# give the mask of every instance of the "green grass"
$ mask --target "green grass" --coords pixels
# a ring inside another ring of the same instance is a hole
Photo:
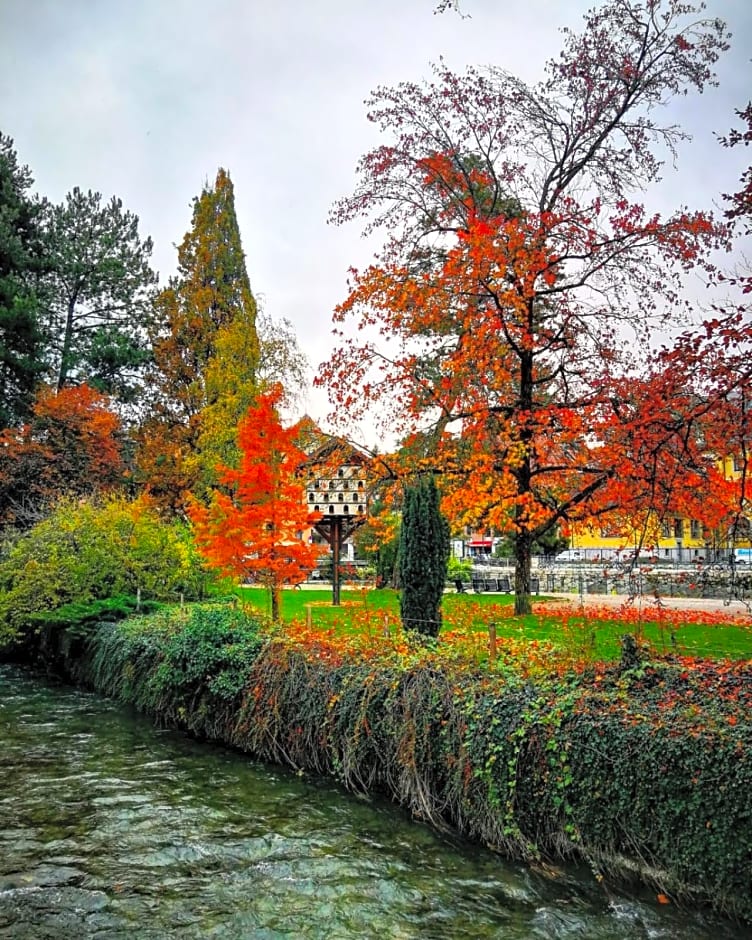
[[[579,654],[587,660],[612,660],[620,655],[620,638],[625,634],[637,631],[655,650],[714,659],[752,659],[752,628],[731,622],[717,625],[686,623],[661,627],[658,623],[637,624],[575,616],[570,610],[568,619],[552,616],[535,616],[514,617],[509,609],[515,599],[511,595],[485,594],[446,594],[443,605],[444,629],[465,629],[486,633],[490,622],[495,621],[497,637],[545,641]],[[342,590],[341,595],[342,606],[336,608],[331,605],[331,589],[291,589],[283,591],[282,608],[283,621],[305,620],[310,605],[312,624],[347,633],[354,632],[353,612],[363,608],[399,616],[399,593],[391,590]],[[243,600],[262,613],[269,615],[269,593],[261,588],[238,588]]]

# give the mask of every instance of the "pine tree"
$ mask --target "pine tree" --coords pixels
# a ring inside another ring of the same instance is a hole
[[[405,628],[427,636],[436,637],[441,629],[441,605],[450,550],[450,536],[448,523],[441,513],[438,493],[433,476],[422,477],[405,491],[398,560],[402,590],[400,608],[402,621]]]
[[[12,140],[0,132],[0,427],[16,426],[30,417],[36,383],[44,369],[43,338],[38,319],[38,307],[33,282],[41,267],[41,251],[39,239],[39,217],[44,205],[26,195],[33,181],[28,167],[19,164]]]
[[[84,382],[125,402],[133,401],[140,396],[142,371],[149,357],[147,323],[151,314],[152,289],[158,279],[150,266],[151,240],[139,237],[138,216],[124,209],[121,200],[115,197],[103,203],[101,194],[75,187],[60,205],[46,207],[44,224],[45,251],[49,269],[42,281],[40,297],[46,310],[51,382],[58,391],[67,385]]]
[[[256,328],[256,305],[250,286],[235,210],[233,185],[227,172],[220,168],[213,187],[206,186],[193,205],[192,226],[178,249],[178,274],[160,294],[156,304],[156,326],[152,338],[154,361],[152,382],[155,392],[151,416],[141,431],[138,463],[142,475],[147,479],[154,495],[175,509],[183,507],[185,493],[205,493],[216,481],[214,466],[221,462],[232,467],[237,461],[236,429],[240,420],[254,400],[259,356]]]

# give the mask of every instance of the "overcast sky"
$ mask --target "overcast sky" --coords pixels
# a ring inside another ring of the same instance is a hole
[[[0,130],[14,138],[19,158],[32,169],[38,192],[57,202],[75,186],[117,196],[141,218],[141,233],[154,239],[154,263],[163,284],[176,267],[176,246],[190,225],[192,199],[221,166],[229,170],[235,187],[236,206],[252,288],[271,316],[290,318],[314,367],[328,355],[332,308],[344,298],[347,267],[367,263],[371,250],[361,242],[357,225],[337,229],[326,223],[332,201],[353,190],[355,161],[378,140],[365,118],[364,99],[375,86],[429,76],[430,64],[441,56],[457,72],[469,64],[501,66],[532,83],[541,77],[544,60],[560,51],[563,24],[579,30],[588,3],[577,0],[461,0],[470,18],[432,14],[435,0],[35,0],[0,0]],[[733,32],[732,49],[718,65],[720,87],[678,103],[672,114],[695,138],[681,150],[678,170],[668,169],[650,205],[665,212],[683,203],[697,209],[719,205],[719,193],[734,190],[748,151],[720,149],[713,134],[727,132],[752,92],[752,1],[708,0],[708,15],[724,18]],[[328,409],[322,394],[310,394],[307,411],[320,420]]]

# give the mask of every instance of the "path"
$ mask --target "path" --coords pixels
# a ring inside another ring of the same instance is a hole
[[[724,612],[734,617],[747,616],[752,612],[752,601],[749,605],[737,599],[727,600],[720,598],[674,597],[662,596],[660,600],[663,607],[679,610]],[[612,594],[606,595],[584,593],[581,597],[579,594],[559,594],[547,595],[555,598],[565,604],[574,605],[619,607],[630,602],[628,596]],[[645,607],[655,606],[655,599],[650,595],[643,595],[633,599],[632,603],[636,606],[641,605]]]

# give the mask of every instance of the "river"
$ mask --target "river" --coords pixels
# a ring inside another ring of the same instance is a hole
[[[528,938],[726,940],[731,937],[752,940],[752,931],[707,916],[653,903],[650,895],[618,895],[601,888],[586,873],[571,869],[547,874],[509,863],[490,852],[417,824],[386,800],[364,800],[344,793],[331,783],[255,762],[243,755],[166,731],[98,695],[38,680],[10,666],[0,666],[0,937],[16,940],[100,938],[270,938],[475,940]]]

